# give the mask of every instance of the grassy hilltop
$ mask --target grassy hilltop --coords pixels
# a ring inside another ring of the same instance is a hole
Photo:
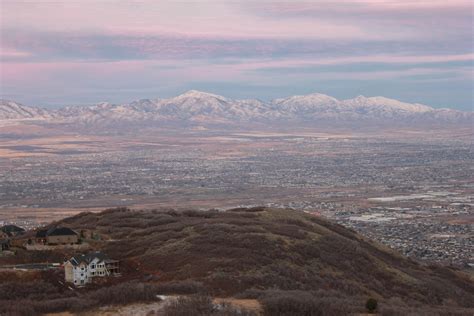
[[[201,282],[213,296],[266,297],[272,291],[275,296],[290,291],[304,291],[321,298],[333,299],[339,304],[352,306],[370,296],[394,306],[433,306],[474,307],[474,285],[467,275],[446,268],[422,266],[362,237],[356,233],[321,218],[301,212],[283,209],[252,208],[248,209],[234,209],[224,212],[204,211],[151,211],[111,210],[96,214],[86,213],[64,220],[63,223],[78,230],[85,227],[92,228],[113,241],[104,243],[103,249],[112,256],[133,263],[138,270],[161,281],[191,280]]]
[[[48,278],[42,278],[42,287],[48,290],[41,293],[25,293],[25,281],[0,283],[0,303],[23,302],[23,306],[32,306],[31,311],[85,310],[90,306],[152,300],[156,294],[204,294],[214,297],[231,297],[244,299],[256,299],[262,304],[265,315],[343,315],[365,312],[366,299],[373,298],[378,301],[378,311],[385,315],[468,315],[474,312],[474,284],[471,276],[450,268],[422,265],[362,237],[355,232],[316,216],[293,210],[264,208],[237,208],[225,211],[134,211],[126,209],[113,209],[98,213],[83,213],[63,220],[57,224],[70,227],[79,232],[84,231],[92,232],[97,238],[86,241],[95,249],[103,251],[113,258],[121,260],[123,278],[112,283],[81,290],[78,297],[74,292],[66,295]],[[53,296],[56,300],[47,302]]]

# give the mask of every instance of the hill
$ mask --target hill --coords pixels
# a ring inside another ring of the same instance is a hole
[[[234,209],[223,212],[215,211],[131,211],[126,209],[110,210],[99,213],[83,213],[59,222],[76,230],[91,229],[105,240],[97,246],[112,257],[122,260],[129,269],[129,273],[138,273],[147,277],[152,282],[167,282],[188,281],[199,282],[212,296],[229,296],[259,299],[265,304],[284,309],[280,304],[303,304],[314,301],[335,313],[359,312],[368,296],[376,298],[382,311],[387,314],[427,313],[433,315],[447,313],[463,315],[474,311],[474,285],[471,277],[459,271],[443,267],[422,265],[368,240],[350,230],[316,216],[291,210],[263,208]]]
[[[370,126],[391,127],[467,126],[471,126],[474,119],[473,113],[446,109],[437,109],[417,103],[412,104],[382,97],[369,97],[359,96],[353,99],[341,100],[319,93],[300,95],[265,102],[255,99],[238,100],[200,91],[192,90],[178,96],[165,99],[143,99],[123,104],[115,104],[104,102],[88,106],[67,106],[57,110],[48,110],[24,106],[11,101],[1,100],[0,105],[0,120],[22,119],[46,121],[50,123],[78,126],[116,127],[117,123],[122,127],[126,125],[154,126],[158,125],[187,126],[216,126],[237,127],[258,125],[266,127],[293,126],[320,127],[345,126],[359,128]]]

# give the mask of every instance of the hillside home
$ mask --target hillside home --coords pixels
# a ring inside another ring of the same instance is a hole
[[[0,253],[4,251],[6,251],[10,249],[10,243],[8,239],[0,239]]]
[[[65,227],[53,227],[46,230],[41,230],[37,231],[36,236],[36,242],[42,244],[56,245],[57,244],[74,244],[78,243],[79,239],[78,234],[69,228]]]
[[[5,235],[8,237],[14,237],[22,234],[26,231],[24,229],[15,225],[7,225],[0,227],[0,236]]]
[[[108,258],[106,255],[100,252],[94,252],[86,254],[81,254],[73,257],[64,263],[65,275],[65,281],[72,283],[77,286],[82,286],[93,281],[94,278],[101,277],[105,277],[119,275],[119,261]]]

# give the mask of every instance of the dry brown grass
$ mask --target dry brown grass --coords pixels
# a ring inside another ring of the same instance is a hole
[[[98,233],[107,234],[117,241],[106,243],[103,250],[125,261],[134,261],[141,273],[159,276],[160,280],[170,281],[191,279],[203,283],[213,295],[234,295],[253,289],[270,289],[315,291],[323,289],[351,296],[375,296],[380,299],[395,297],[400,297],[409,302],[436,305],[454,301],[459,306],[473,307],[474,286],[467,275],[443,267],[426,267],[386,249],[361,237],[354,232],[318,217],[290,210],[257,208],[229,210],[225,212],[209,211],[149,211],[111,210],[101,213],[82,214],[64,221],[76,228],[95,227]]]
[[[347,312],[363,313],[367,297],[377,298],[381,309],[389,315],[396,315],[396,308],[409,314],[415,311],[428,312],[433,315],[444,314],[461,315],[474,309],[474,286],[470,277],[462,272],[443,267],[421,265],[369,241],[349,229],[312,215],[290,210],[261,208],[242,208],[224,212],[187,210],[133,211],[126,209],[112,209],[99,213],[83,213],[64,220],[59,224],[71,227],[78,231],[82,229],[94,230],[96,234],[106,237],[96,243],[96,247],[114,258],[121,260],[122,273],[127,276],[133,276],[152,285],[151,293],[188,295],[197,293],[220,297],[234,297],[261,301],[266,311],[281,311],[281,315],[289,315],[296,311],[314,311],[314,315]],[[58,312],[68,308],[82,309],[84,302],[75,298],[71,301],[57,301],[54,306]],[[103,301],[111,304],[122,303],[126,300],[115,301],[108,299],[109,295]],[[123,288],[116,288],[105,293],[122,293]]]

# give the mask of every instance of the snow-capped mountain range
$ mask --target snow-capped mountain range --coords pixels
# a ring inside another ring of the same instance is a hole
[[[327,95],[316,93],[305,95],[298,95],[266,102],[255,99],[236,100],[209,93],[192,90],[175,97],[166,99],[143,99],[124,104],[99,103],[91,106],[69,106],[56,110],[49,110],[36,107],[26,106],[9,100],[0,100],[0,120],[31,120],[55,123],[102,124],[121,122],[183,122],[203,125],[210,124],[226,124],[259,122],[269,124],[276,123],[280,124],[285,123],[291,124],[342,123],[346,122],[359,124],[382,123],[387,122],[409,124],[431,123],[470,124],[474,123],[474,113],[447,109],[435,109],[426,105],[406,103],[397,100],[380,97],[369,97],[359,96],[355,98],[346,100],[340,100]]]
[[[31,119],[29,120],[39,119],[43,120],[52,118],[50,111],[36,107],[26,106],[12,101],[0,99],[0,120],[22,120]]]

